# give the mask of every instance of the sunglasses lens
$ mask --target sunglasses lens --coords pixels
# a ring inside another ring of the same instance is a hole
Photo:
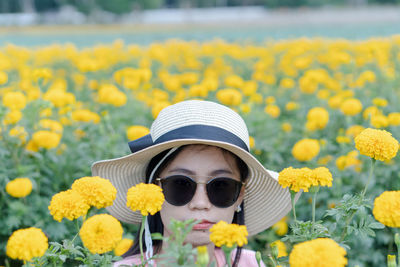
[[[234,180],[230,178],[214,178],[211,182],[207,184],[207,190],[209,199],[212,204],[217,207],[224,208],[228,207],[233,205],[238,198],[240,192],[241,186],[241,182]]]
[[[162,184],[163,192],[167,201],[171,204],[177,206],[182,206],[190,202],[194,195],[196,188],[196,183],[189,178],[185,176],[175,175],[177,176],[171,176],[165,179],[161,180]]]

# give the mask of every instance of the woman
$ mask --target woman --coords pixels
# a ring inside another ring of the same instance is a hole
[[[194,246],[207,245],[211,260],[216,260],[218,267],[225,264],[222,251],[214,246],[209,239],[209,230],[213,224],[221,220],[228,222],[246,225],[249,235],[254,235],[266,229],[278,221],[291,210],[290,193],[277,184],[277,173],[267,170],[249,152],[249,136],[247,128],[243,120],[237,113],[225,106],[209,101],[190,100],[181,102],[163,109],[151,126],[150,134],[129,143],[132,154],[121,158],[97,162],[92,165],[92,173],[110,180],[118,191],[114,205],[108,208],[109,212],[119,220],[130,223],[141,223],[141,216],[139,212],[133,212],[126,207],[126,193],[129,188],[141,182],[160,184],[166,199],[160,212],[148,218],[145,229],[146,229],[144,245],[148,257],[163,251],[162,241],[151,242],[150,233],[159,232],[166,237],[171,233],[168,228],[169,223],[172,218],[179,220],[196,219],[200,220],[185,240]],[[258,266],[252,251],[239,248],[232,254],[233,266]],[[140,263],[138,252],[139,245],[136,241],[134,246],[125,254],[126,258],[114,265]]]

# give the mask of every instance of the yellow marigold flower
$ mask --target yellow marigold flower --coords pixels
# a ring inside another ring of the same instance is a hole
[[[318,155],[320,150],[320,146],[318,142],[318,140],[312,139],[302,139],[296,143],[292,149],[292,154],[297,160],[302,161],[309,161],[311,160]]]
[[[319,167],[313,170],[306,168],[295,169],[295,168],[290,167],[286,168],[280,172],[278,178],[278,182],[283,188],[290,187],[290,190],[297,192],[301,189],[307,192],[311,186],[328,186],[328,187],[332,186],[332,175],[329,170],[325,167]]]
[[[271,96],[267,96],[269,97],[266,97],[265,102],[267,105],[274,104],[276,101],[275,97]]]
[[[99,214],[91,217],[84,222],[80,230],[79,234],[82,241],[85,247],[88,248],[91,253],[96,254],[96,253],[100,254],[112,251],[121,240],[123,233],[123,229],[121,223],[117,219],[110,215],[106,214]]]
[[[121,256],[125,253],[131,248],[133,244],[133,240],[132,239],[124,238],[119,242],[118,243],[114,249],[114,254],[117,256]]]
[[[241,247],[247,244],[247,239],[248,233],[247,229],[245,225],[232,224],[228,224],[228,223],[224,221],[220,221],[213,225],[210,229],[210,239],[218,248],[224,245],[228,247],[233,247],[231,246],[237,245]]]
[[[332,179],[333,181],[332,175],[328,168],[324,167],[318,167],[314,169],[313,169],[311,173],[311,178],[313,187],[314,186],[326,186],[331,187],[332,185]]]
[[[295,81],[293,79],[289,78],[283,78],[280,82],[280,87],[286,88],[290,89],[288,88],[293,88],[295,85]]]
[[[254,137],[250,136],[249,139],[250,150],[251,148],[252,150],[255,146],[255,141]]]
[[[9,124],[15,124],[19,121],[21,120],[22,116],[22,112],[18,110],[12,110],[6,114],[4,118],[4,124],[8,125]]]
[[[330,91],[327,89],[322,89],[318,91],[317,96],[320,99],[328,99],[330,95]]]
[[[307,168],[303,168],[297,169],[291,167],[287,168],[286,168],[279,173],[278,179],[278,183],[284,188],[289,187],[291,191],[297,192],[301,190],[301,189],[305,191],[306,192],[308,192],[309,188],[312,184],[311,177],[311,169]]]
[[[399,144],[397,140],[391,136],[392,134],[384,130],[379,130],[375,129],[367,128],[358,135],[355,139],[355,144],[356,148],[360,151],[360,154],[368,156],[377,160],[383,161],[387,161],[395,157],[399,148]]]
[[[133,125],[135,126],[131,126],[127,129],[126,133],[128,140],[135,140],[148,134],[150,133],[149,128],[148,128],[144,126],[138,125]]]
[[[6,84],[8,81],[8,76],[6,72],[2,71],[0,71],[0,85]]]
[[[276,246],[278,250],[278,256],[276,257],[280,258],[278,257],[283,257],[288,256],[287,251],[287,249],[285,243],[284,244],[281,240],[277,240],[271,243],[271,247],[272,247]]]
[[[317,164],[320,165],[326,165],[332,160],[332,156],[330,155],[326,155],[328,156],[325,156],[321,158],[318,159]]]
[[[373,116],[382,114],[382,112],[375,106],[371,106],[367,108],[366,108],[363,113],[363,117],[364,119],[368,119],[368,118]]]
[[[375,197],[374,203],[373,214],[376,220],[387,226],[392,227],[400,228],[400,191],[386,191],[376,198]]]
[[[69,104],[73,104],[76,100],[75,95],[69,92],[65,92],[63,89],[57,88],[55,89],[50,89],[43,95],[43,99],[49,101],[56,107],[63,107]]]
[[[30,140],[27,144],[25,148],[27,151],[32,152],[38,152],[39,150],[39,148],[37,144],[32,141],[34,140]]]
[[[341,247],[333,240],[329,238],[318,238],[313,240],[304,242],[294,245],[293,249],[289,256],[289,263],[291,267],[317,267],[321,266],[338,267],[343,267],[347,265],[346,253],[345,249]]]
[[[337,95],[330,97],[328,100],[328,104],[331,108],[336,109],[340,108],[342,103],[343,103],[343,97],[339,95]]]
[[[392,126],[400,126],[400,112],[392,112],[394,113],[389,113],[387,119],[388,117],[389,124]]]
[[[87,203],[84,197],[77,192],[73,190],[66,190],[68,191],[63,191],[56,194],[52,197],[50,204],[48,208],[55,221],[61,222],[64,217],[71,221],[82,216],[86,215],[90,207]]]
[[[345,115],[352,116],[356,115],[362,111],[362,104],[360,100],[353,98],[352,99],[348,99],[343,102],[340,106],[340,109]]]
[[[139,210],[144,217],[150,214],[153,215],[161,210],[164,200],[164,196],[161,187],[154,184],[140,183],[130,188],[127,193],[127,205],[131,210],[135,211]]]
[[[225,89],[221,89],[217,91],[216,96],[219,102],[225,105],[233,106],[237,106],[241,104],[242,100],[242,96],[240,92],[237,90],[232,88],[229,88]]]
[[[386,99],[382,98],[374,98],[372,101],[375,106],[383,107],[387,106],[388,103]]]
[[[100,116],[97,114],[89,110],[85,109],[79,109],[81,110],[76,110],[71,113],[71,116],[73,120],[83,122],[89,122],[98,123],[100,120]]]
[[[99,103],[104,103],[113,105],[117,107],[119,107],[125,105],[127,101],[127,99],[126,95],[115,86],[111,84],[106,84],[108,85],[102,85],[99,90],[98,95],[98,99]]]
[[[94,176],[92,177],[83,177],[74,181],[71,187],[71,189],[77,192],[84,197],[86,201],[90,206],[94,206],[99,209],[106,207],[111,206],[116,197],[117,190],[111,183],[109,180],[102,178],[98,176]]]
[[[7,256],[13,259],[17,259],[25,261],[29,261],[35,257],[42,257],[48,248],[48,239],[41,229],[33,227],[21,229],[14,231],[8,240],[6,247],[6,252]]]
[[[336,142],[340,144],[341,143],[350,143],[351,141],[351,139],[347,136],[337,136],[336,138]]]
[[[156,102],[153,106],[151,112],[154,119],[156,119],[160,111],[170,105],[170,103],[166,101],[159,101],[161,102]]]
[[[281,127],[284,132],[288,132],[292,131],[292,127],[290,123],[286,122],[284,123],[282,123]]]
[[[279,117],[280,113],[280,108],[278,106],[274,105],[267,105],[264,110],[267,114],[269,114],[272,118],[276,118]]]
[[[32,183],[30,179],[28,178],[23,177],[21,178],[16,178],[8,182],[6,186],[6,192],[13,197],[18,198],[26,197],[27,196],[31,193],[32,189]]]
[[[275,232],[276,234],[281,236],[285,235],[288,231],[287,217],[286,216],[272,226],[272,228]]]
[[[63,127],[61,123],[57,121],[48,119],[41,119],[39,122],[40,127],[58,133],[62,133],[63,131]]]
[[[243,87],[244,83],[244,81],[240,76],[236,75],[229,75],[231,76],[227,76],[224,81],[225,85],[231,87],[239,88]]]
[[[17,126],[10,129],[9,134],[9,136],[18,138],[23,144],[27,141],[26,140],[28,133],[26,132],[24,127],[20,126]]]
[[[241,112],[245,114],[248,114],[251,110],[251,106],[248,104],[241,104],[239,107]]]
[[[329,114],[327,110],[321,107],[317,107],[310,109],[307,115],[307,120],[311,122],[312,122],[314,130],[315,129],[324,129],[326,126],[329,120]]]
[[[389,126],[389,121],[387,117],[383,115],[379,114],[377,115],[375,115],[371,116],[371,118],[370,122],[371,126],[375,127],[376,128],[384,128],[388,126]]]
[[[354,125],[350,127],[346,130],[345,134],[348,136],[352,137],[353,139],[366,128],[360,125]]]
[[[8,92],[4,94],[3,99],[3,105],[7,107],[12,110],[18,110],[23,109],[26,105],[26,98],[24,94],[20,92]]]
[[[32,137],[32,141],[40,148],[51,149],[57,147],[61,139],[61,135],[57,133],[49,131],[41,130],[43,131],[38,131],[33,134]]]
[[[299,108],[299,104],[295,102],[289,101],[291,102],[289,102],[285,105],[285,109],[288,111],[290,111],[295,110]]]
[[[40,69],[35,69],[32,74],[33,77],[36,82],[39,79],[43,79],[45,83],[46,82],[53,76],[52,73],[51,69],[47,68],[38,68]]]

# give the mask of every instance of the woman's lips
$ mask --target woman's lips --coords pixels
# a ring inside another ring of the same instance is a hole
[[[206,220],[202,220],[200,223],[196,224],[193,228],[193,230],[205,230],[211,228],[214,223],[210,222]]]

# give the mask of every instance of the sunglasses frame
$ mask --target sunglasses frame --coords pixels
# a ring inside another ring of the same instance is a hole
[[[193,198],[197,189],[197,185],[199,184],[203,184],[207,186],[208,184],[217,179],[222,178],[227,179],[240,183],[239,191],[238,195],[235,199],[235,200],[231,205],[227,206],[220,206],[216,205],[210,200],[209,193],[206,186],[206,188],[207,196],[211,204],[212,204],[217,207],[222,208],[227,208],[233,205],[237,200],[239,196],[242,189],[242,187],[246,185],[246,182],[240,181],[238,181],[232,178],[228,177],[220,176],[222,177],[215,177],[206,182],[198,182],[189,176],[181,174],[178,174],[174,175],[168,176],[164,178],[159,177],[155,180],[160,183],[162,186],[162,181],[172,177],[179,176],[184,177],[196,184],[196,186],[194,190],[194,194],[191,197],[189,201],[183,204],[174,206],[183,206],[189,203]],[[213,177],[211,176],[195,176],[198,177]],[[170,204],[175,205],[171,203],[166,199]]]

